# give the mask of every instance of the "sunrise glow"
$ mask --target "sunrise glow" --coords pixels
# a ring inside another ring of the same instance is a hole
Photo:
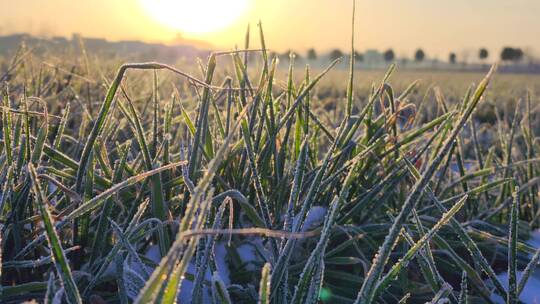
[[[226,28],[235,22],[241,15],[245,13],[248,6],[248,0],[230,0],[226,1],[220,0],[199,0],[195,1],[189,0],[140,0],[143,9],[153,18],[160,23],[174,30],[178,30],[187,34],[204,34],[218,31]]]

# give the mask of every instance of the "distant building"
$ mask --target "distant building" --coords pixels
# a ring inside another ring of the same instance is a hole
[[[52,37],[51,39],[53,43],[63,44],[67,44],[68,42],[68,41],[65,37],[59,36],[54,36],[56,37]]]
[[[198,57],[205,57],[210,52],[205,50],[201,50],[193,46],[184,44],[168,45],[157,43],[147,43],[140,41],[116,41],[112,42],[99,38],[90,38],[84,37],[77,33],[73,33],[70,39],[58,36],[49,39],[34,37],[27,34],[16,34],[5,36],[0,36],[0,55],[11,54],[16,51],[23,42],[28,46],[33,47],[36,54],[40,54],[48,50],[68,54],[71,52],[80,53],[81,43],[89,53],[104,54],[108,56],[117,56],[131,60],[139,60],[160,61],[168,63],[174,63],[183,58],[188,59]]]

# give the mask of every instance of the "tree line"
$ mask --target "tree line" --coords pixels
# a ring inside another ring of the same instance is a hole
[[[504,47],[499,55],[499,60],[506,62],[519,62],[524,58],[525,54],[521,48],[508,47]],[[348,54],[339,49],[334,49],[320,57],[315,48],[309,48],[305,54],[305,58],[309,61],[314,61],[324,57],[331,61],[335,60]],[[394,50],[390,48],[381,53],[379,53],[384,61],[389,63],[396,60],[396,56]],[[490,52],[485,48],[481,48],[478,50],[477,57],[480,62],[484,62],[490,57]],[[418,48],[414,53],[414,61],[419,62],[423,61],[428,57],[422,48]],[[272,55],[280,57],[287,60],[292,52],[297,59],[303,59],[302,55],[289,50],[281,54],[273,53]],[[455,52],[450,52],[448,56],[448,62],[451,64],[456,64],[460,59]],[[365,54],[355,51],[355,60],[359,62],[365,61]],[[466,62],[466,58],[462,58],[462,62]]]

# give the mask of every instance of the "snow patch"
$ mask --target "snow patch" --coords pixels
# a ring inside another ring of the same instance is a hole
[[[230,280],[230,271],[227,262],[226,263],[227,251],[226,247],[228,242],[223,241],[219,241],[215,244],[214,251],[215,255],[214,257],[218,273],[220,277],[226,286],[230,285],[231,281]]]
[[[327,208],[320,206],[315,206],[311,207],[307,214],[305,219],[304,224],[301,230],[303,232],[311,230],[321,225],[324,221],[325,216],[327,211]],[[293,220],[294,226],[295,224],[296,226],[300,219],[299,215],[296,215]]]
[[[520,301],[526,304],[540,304],[540,269],[536,269],[533,273],[529,278],[519,297]],[[535,248],[535,249],[540,248],[540,229],[537,229],[530,234],[530,239],[526,241],[527,244]],[[498,278],[506,290],[508,289],[508,275],[506,271],[497,275]],[[502,304],[506,303],[506,299],[498,295],[493,293],[490,298],[493,302],[498,304]],[[524,271],[517,271],[517,281],[520,281]]]
[[[255,253],[255,249],[253,245],[249,243],[245,243],[245,244],[240,245],[236,250],[240,258],[245,265],[246,270],[251,271],[257,270],[253,262],[258,260],[256,255]]]
[[[151,245],[147,250],[145,254],[145,257],[157,264],[159,264],[161,259],[161,255],[160,253],[159,246],[157,245]]]
[[[533,275],[530,276],[524,288],[519,297],[520,301],[527,304],[540,304],[540,272],[536,271]],[[508,273],[502,273],[497,276],[506,290],[508,289]],[[494,302],[498,304],[502,304],[506,303],[505,299],[498,295],[492,294],[490,298]],[[519,282],[523,274],[523,271],[517,271],[517,281]]]
[[[142,267],[146,267],[150,274],[156,269],[145,264],[144,266],[136,262],[130,257],[128,258],[124,263],[124,278],[128,295],[131,299],[135,299],[138,293],[142,288],[148,278],[144,273]],[[179,293],[176,300],[180,303],[190,303],[194,286],[193,277],[194,279],[196,273],[195,256],[189,264],[184,277],[182,281]],[[144,256],[153,262],[159,265],[161,257],[158,245],[153,245],[148,248],[144,254]],[[211,303],[210,287],[203,286],[202,291],[202,303]],[[208,266],[204,280],[206,282],[211,282],[212,276]],[[227,272],[227,279],[230,281],[228,277],[228,268],[225,268]],[[216,260],[219,261],[218,255],[216,254]],[[186,278],[189,274],[190,279]],[[222,279],[224,277],[221,273]]]
[[[540,248],[540,229],[536,229],[538,230],[534,230],[531,234],[531,237],[526,243],[535,248]]]
[[[178,303],[191,303],[193,288],[194,290],[194,281],[184,278],[181,283],[180,291],[177,297]],[[202,303],[211,303],[211,296],[209,292],[210,288],[203,286],[202,291]],[[190,262],[187,269],[186,273],[195,276],[196,271],[196,267],[194,262]],[[208,267],[205,276],[204,281],[210,282],[212,278]]]

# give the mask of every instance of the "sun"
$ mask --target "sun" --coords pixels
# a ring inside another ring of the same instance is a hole
[[[176,30],[189,34],[202,34],[219,31],[229,26],[237,20],[247,9],[249,0],[139,0],[146,12],[157,21],[170,28]]]

